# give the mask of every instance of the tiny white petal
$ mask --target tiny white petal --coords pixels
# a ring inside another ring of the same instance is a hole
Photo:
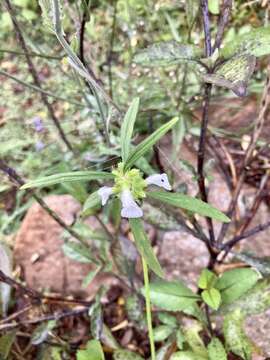
[[[124,189],[121,194],[121,200],[123,207],[135,206],[137,205],[134,199],[130,190],[126,189]]]
[[[143,216],[143,212],[141,208],[137,205],[136,206],[124,207],[122,208],[121,212],[121,216],[127,218],[139,218]]]
[[[169,182],[168,177],[166,173],[162,173],[164,174],[155,174],[151,175],[145,179],[147,185],[155,185],[163,188],[166,190],[172,190],[172,188]]]
[[[105,187],[101,187],[98,191],[98,194],[101,198],[101,202],[103,206],[106,204],[109,198],[112,194],[113,193],[113,189],[112,187],[104,186]]]
[[[138,218],[143,216],[143,212],[142,210],[135,201],[130,191],[131,190],[125,189],[121,194],[121,198],[122,206],[121,215],[122,217],[131,218]]]

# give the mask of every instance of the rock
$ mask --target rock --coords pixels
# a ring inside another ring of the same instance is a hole
[[[17,234],[15,242],[14,253],[15,263],[21,266],[25,280],[28,286],[38,290],[46,290],[67,295],[86,296],[84,295],[93,296],[101,284],[112,283],[111,277],[105,274],[96,277],[94,281],[85,289],[82,288],[82,280],[94,267],[90,264],[83,264],[72,260],[66,257],[62,251],[63,239],[63,228],[51,217],[36,202],[28,211]],[[58,214],[68,225],[72,224],[80,210],[80,205],[74,198],[69,195],[52,195],[44,198],[45,203]],[[89,221],[93,228],[97,228],[97,222],[94,218],[90,218]]]
[[[195,290],[199,274],[207,265],[208,261],[208,252],[203,242],[202,242],[184,231],[172,231],[164,234],[161,244],[159,257],[164,268],[168,279],[175,279],[173,280],[181,279],[185,281],[188,285],[192,285]]]

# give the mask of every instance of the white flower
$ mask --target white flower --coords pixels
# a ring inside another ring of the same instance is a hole
[[[121,216],[127,218],[139,218],[143,216],[143,212],[139,205],[138,205],[133,197],[132,193],[127,187],[119,193],[122,205]],[[148,177],[145,180],[146,185],[155,185],[163,188],[170,191],[172,189],[167,176],[164,172],[163,174],[155,174]],[[101,198],[101,202],[103,206],[106,204],[110,197],[113,193],[113,187],[104,186],[99,189],[97,193]]]
[[[124,189],[121,194],[121,199],[122,205],[121,216],[127,218],[138,218],[143,216],[143,212],[142,210],[138,205],[133,198],[132,194],[131,194],[130,190],[126,189]]]
[[[103,206],[106,204],[109,198],[112,194],[113,193],[113,189],[112,187],[104,186],[105,187],[101,187],[98,191],[98,194],[101,198],[101,202]]]
[[[166,173],[162,173],[164,174],[155,174],[151,175],[145,179],[147,185],[155,185],[164,188],[164,189],[169,191],[173,189],[172,188],[170,184]]]

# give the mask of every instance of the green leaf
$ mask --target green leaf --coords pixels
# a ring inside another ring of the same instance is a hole
[[[143,358],[139,355],[133,352],[125,350],[116,350],[113,355],[113,360],[143,360]]]
[[[130,294],[126,299],[125,304],[125,308],[127,315],[128,319],[141,331],[146,329],[146,321],[143,303],[137,294]]]
[[[102,269],[102,266],[97,267],[94,271],[90,271],[85,277],[83,280],[82,285],[83,288],[87,288],[90,283],[91,285],[91,283],[94,279],[99,273]]]
[[[213,272],[208,270],[209,269],[204,269],[201,273],[201,274],[199,278],[198,283],[199,288],[204,289],[210,288],[214,286],[216,281],[217,281],[217,277]]]
[[[135,122],[139,107],[139,98],[135,98],[132,102],[124,118],[123,123],[121,127],[121,153],[123,162],[125,162],[127,159],[130,151],[130,147],[133,130]]]
[[[221,303],[221,296],[219,291],[218,290],[214,288],[209,288],[211,289],[204,290],[201,294],[202,298],[207,305],[208,305],[215,310],[217,310],[219,307]]]
[[[211,83],[217,86],[224,87],[232,90],[236,95],[241,97],[246,96],[248,83],[255,69],[256,61],[255,56],[247,54],[243,54],[239,56],[235,56],[224,63],[218,68],[214,74],[207,74],[199,73],[199,76],[207,83]]]
[[[46,341],[50,331],[56,326],[56,322],[55,320],[51,320],[41,324],[36,328],[32,335],[31,339],[31,343],[34,345],[38,345]]]
[[[155,342],[160,342],[165,340],[171,335],[174,330],[171,326],[167,325],[159,325],[161,326],[157,326],[153,331],[154,339]]]
[[[101,198],[97,191],[95,191],[87,198],[83,206],[83,207],[82,211],[80,215],[83,217],[91,215],[95,209],[99,207],[101,204]]]
[[[158,314],[158,318],[163,324],[168,325],[171,327],[176,327],[177,325],[177,321],[176,317],[165,312],[161,312],[159,313]]]
[[[209,360],[227,360],[227,355],[223,345],[219,339],[217,338],[212,338],[211,342],[208,344],[207,348],[208,352]]]
[[[176,333],[176,341],[178,349],[181,350],[184,348],[185,338],[184,334],[181,328],[179,328]]]
[[[113,350],[117,350],[121,348],[112,334],[110,330],[106,325],[107,324],[103,324],[102,332],[101,336],[101,340],[104,345],[109,348]]]
[[[193,325],[184,329],[184,334],[186,341],[193,352],[200,358],[208,359],[208,355],[207,350],[202,339],[200,335],[200,333],[203,329],[200,323],[196,322]]]
[[[27,189],[35,187],[41,187],[48,186],[65,182],[81,181],[102,180],[107,180],[115,178],[113,177],[115,176],[110,173],[106,172],[90,171],[77,171],[72,172],[56,174],[45,177],[40,178],[36,180],[31,181],[25,184],[20,188],[23,189]]]
[[[147,196],[155,199],[170,205],[188,210],[204,216],[208,217],[224,222],[230,222],[230,220],[227,216],[217,209],[199,199],[191,197],[187,195],[176,193],[154,191],[152,192],[147,192]]]
[[[51,0],[38,0],[40,6],[42,10],[42,16],[43,22],[45,29],[46,29],[51,32],[54,32],[53,19],[52,11],[51,6]]]
[[[174,127],[172,133],[172,139],[173,143],[172,150],[172,158],[174,161],[176,160],[179,153],[180,148],[183,141],[185,137],[187,131],[186,120],[185,122],[185,117],[187,117],[186,113],[183,112],[186,110],[182,109],[180,116],[179,114],[179,120]]]
[[[207,360],[203,357],[201,357],[194,353],[195,352],[187,351],[181,351],[174,353],[170,358],[170,360]]]
[[[240,310],[237,310],[232,313],[227,315],[224,320],[223,328],[226,345],[226,349],[246,360],[251,360],[253,348],[252,344],[244,332],[243,327],[244,317]]]
[[[23,9],[21,12],[22,16],[27,20],[29,21],[34,20],[36,19],[38,15],[37,14],[35,11],[28,9]]]
[[[179,281],[175,282],[171,282],[162,280],[150,283],[150,297],[152,304],[153,304],[165,310],[170,311],[184,311],[190,308],[194,303],[200,299],[200,297],[192,292],[189,288],[185,286],[185,284]]]
[[[244,34],[241,34],[237,36],[231,41],[222,48],[220,53],[223,58],[227,59],[232,57],[235,55],[240,55],[244,54],[253,55],[257,57],[263,56],[269,54],[270,54],[270,26],[265,27],[254,28]]]
[[[1,336],[0,339],[0,358],[3,359],[8,359],[11,348],[16,338],[16,332],[14,331],[11,332]]]
[[[98,265],[99,265],[96,259],[91,255],[90,250],[88,247],[80,243],[73,241],[69,241],[65,243],[64,243],[62,247],[64,254],[71,259],[82,263],[94,263]]]
[[[236,300],[254,286],[260,277],[259,273],[254,270],[246,268],[242,268],[240,269],[235,269],[227,271],[219,278],[215,286],[221,293],[222,300],[222,304],[229,304]]]
[[[176,117],[171,120],[159,128],[153,133],[139,144],[138,144],[132,152],[127,159],[125,163],[125,170],[126,170],[132,167],[132,165],[148,151],[152,148],[155,143],[164,135],[177,123],[178,119],[178,117]]]
[[[139,219],[130,219],[129,221],[134,238],[137,248],[142,257],[144,257],[144,258],[148,265],[150,269],[156,273],[159,277],[163,277],[164,276],[163,271],[154,253],[146,233],[145,232],[142,221]]]
[[[79,350],[76,355],[76,360],[90,360],[88,359],[95,360],[105,360],[105,358],[102,347],[99,341],[95,340],[91,340],[87,342],[87,346],[85,350]]]
[[[270,279],[268,278],[264,280],[258,281],[258,283],[242,296],[237,300],[230,304],[226,305],[222,305],[219,311],[224,314],[231,312],[237,309],[241,309],[242,313],[247,316],[248,315],[259,314],[264,312],[270,308]]]
[[[220,10],[219,4],[220,0],[208,0],[208,6],[210,13],[215,14],[213,15],[218,15]]]
[[[102,285],[95,297],[94,303],[90,306],[88,314],[91,320],[90,323],[90,331],[93,338],[97,340],[100,340],[103,330],[103,316],[101,302],[101,298],[105,293],[105,289]]]
[[[199,59],[203,54],[201,49],[193,45],[189,44],[182,44],[174,41],[162,42],[150,45],[145,49],[138,51],[135,55],[133,61],[138,64],[146,66],[167,66],[177,64],[188,61],[195,61]]]

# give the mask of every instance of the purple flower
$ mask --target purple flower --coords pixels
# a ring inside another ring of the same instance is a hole
[[[37,144],[36,142],[35,147],[36,151],[40,152],[41,151],[44,149],[45,145],[42,141],[37,141]]]
[[[44,126],[41,118],[37,116],[33,118],[33,123],[34,127],[37,132],[42,132],[44,130]]]

